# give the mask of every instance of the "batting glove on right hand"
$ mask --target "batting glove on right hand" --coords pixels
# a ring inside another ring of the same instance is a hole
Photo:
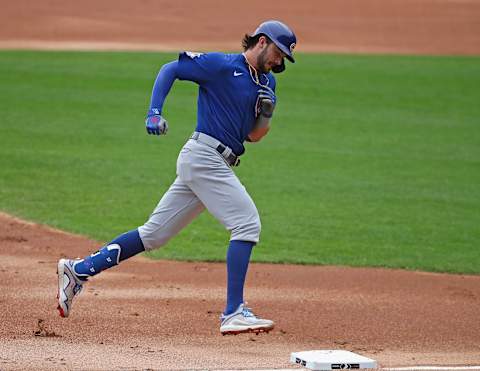
[[[148,111],[146,120],[145,121],[146,129],[148,134],[159,135],[166,135],[168,128],[168,123],[160,114],[158,109],[153,109]]]

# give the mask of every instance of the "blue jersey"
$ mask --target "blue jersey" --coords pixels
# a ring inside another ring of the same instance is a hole
[[[261,87],[254,80],[250,74],[247,62],[242,54],[202,53],[183,52],[179,54],[177,75],[179,79],[193,81],[199,85],[197,120],[196,131],[212,136],[231,148],[237,156],[243,154],[245,149],[243,143],[253,128],[255,120],[255,107],[258,91]],[[272,74],[259,74],[261,84],[266,85],[275,91],[275,80]]]

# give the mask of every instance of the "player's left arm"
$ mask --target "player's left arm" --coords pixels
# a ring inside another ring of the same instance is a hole
[[[269,132],[270,128],[270,123],[276,103],[276,96],[274,90],[270,88],[260,88],[258,92],[255,108],[256,118],[253,130],[248,134],[247,140],[251,142],[258,142]]]

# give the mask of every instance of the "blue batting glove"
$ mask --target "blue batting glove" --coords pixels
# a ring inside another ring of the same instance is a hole
[[[145,122],[147,134],[160,135],[166,135],[168,128],[168,124],[166,120],[162,117],[158,109],[152,109],[148,111],[147,116]]]

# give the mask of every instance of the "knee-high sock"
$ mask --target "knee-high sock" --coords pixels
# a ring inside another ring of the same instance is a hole
[[[119,236],[98,251],[88,256],[74,264],[74,271],[81,280],[86,280],[90,277],[95,275],[106,269],[118,264],[119,262],[129,258],[145,250],[143,243],[139,235],[138,229],[136,229]]]
[[[226,315],[234,312],[243,301],[243,292],[246,275],[250,259],[252,249],[255,243],[247,241],[240,241],[236,240],[234,241],[230,241],[226,259],[227,263],[227,304],[224,313]]]

